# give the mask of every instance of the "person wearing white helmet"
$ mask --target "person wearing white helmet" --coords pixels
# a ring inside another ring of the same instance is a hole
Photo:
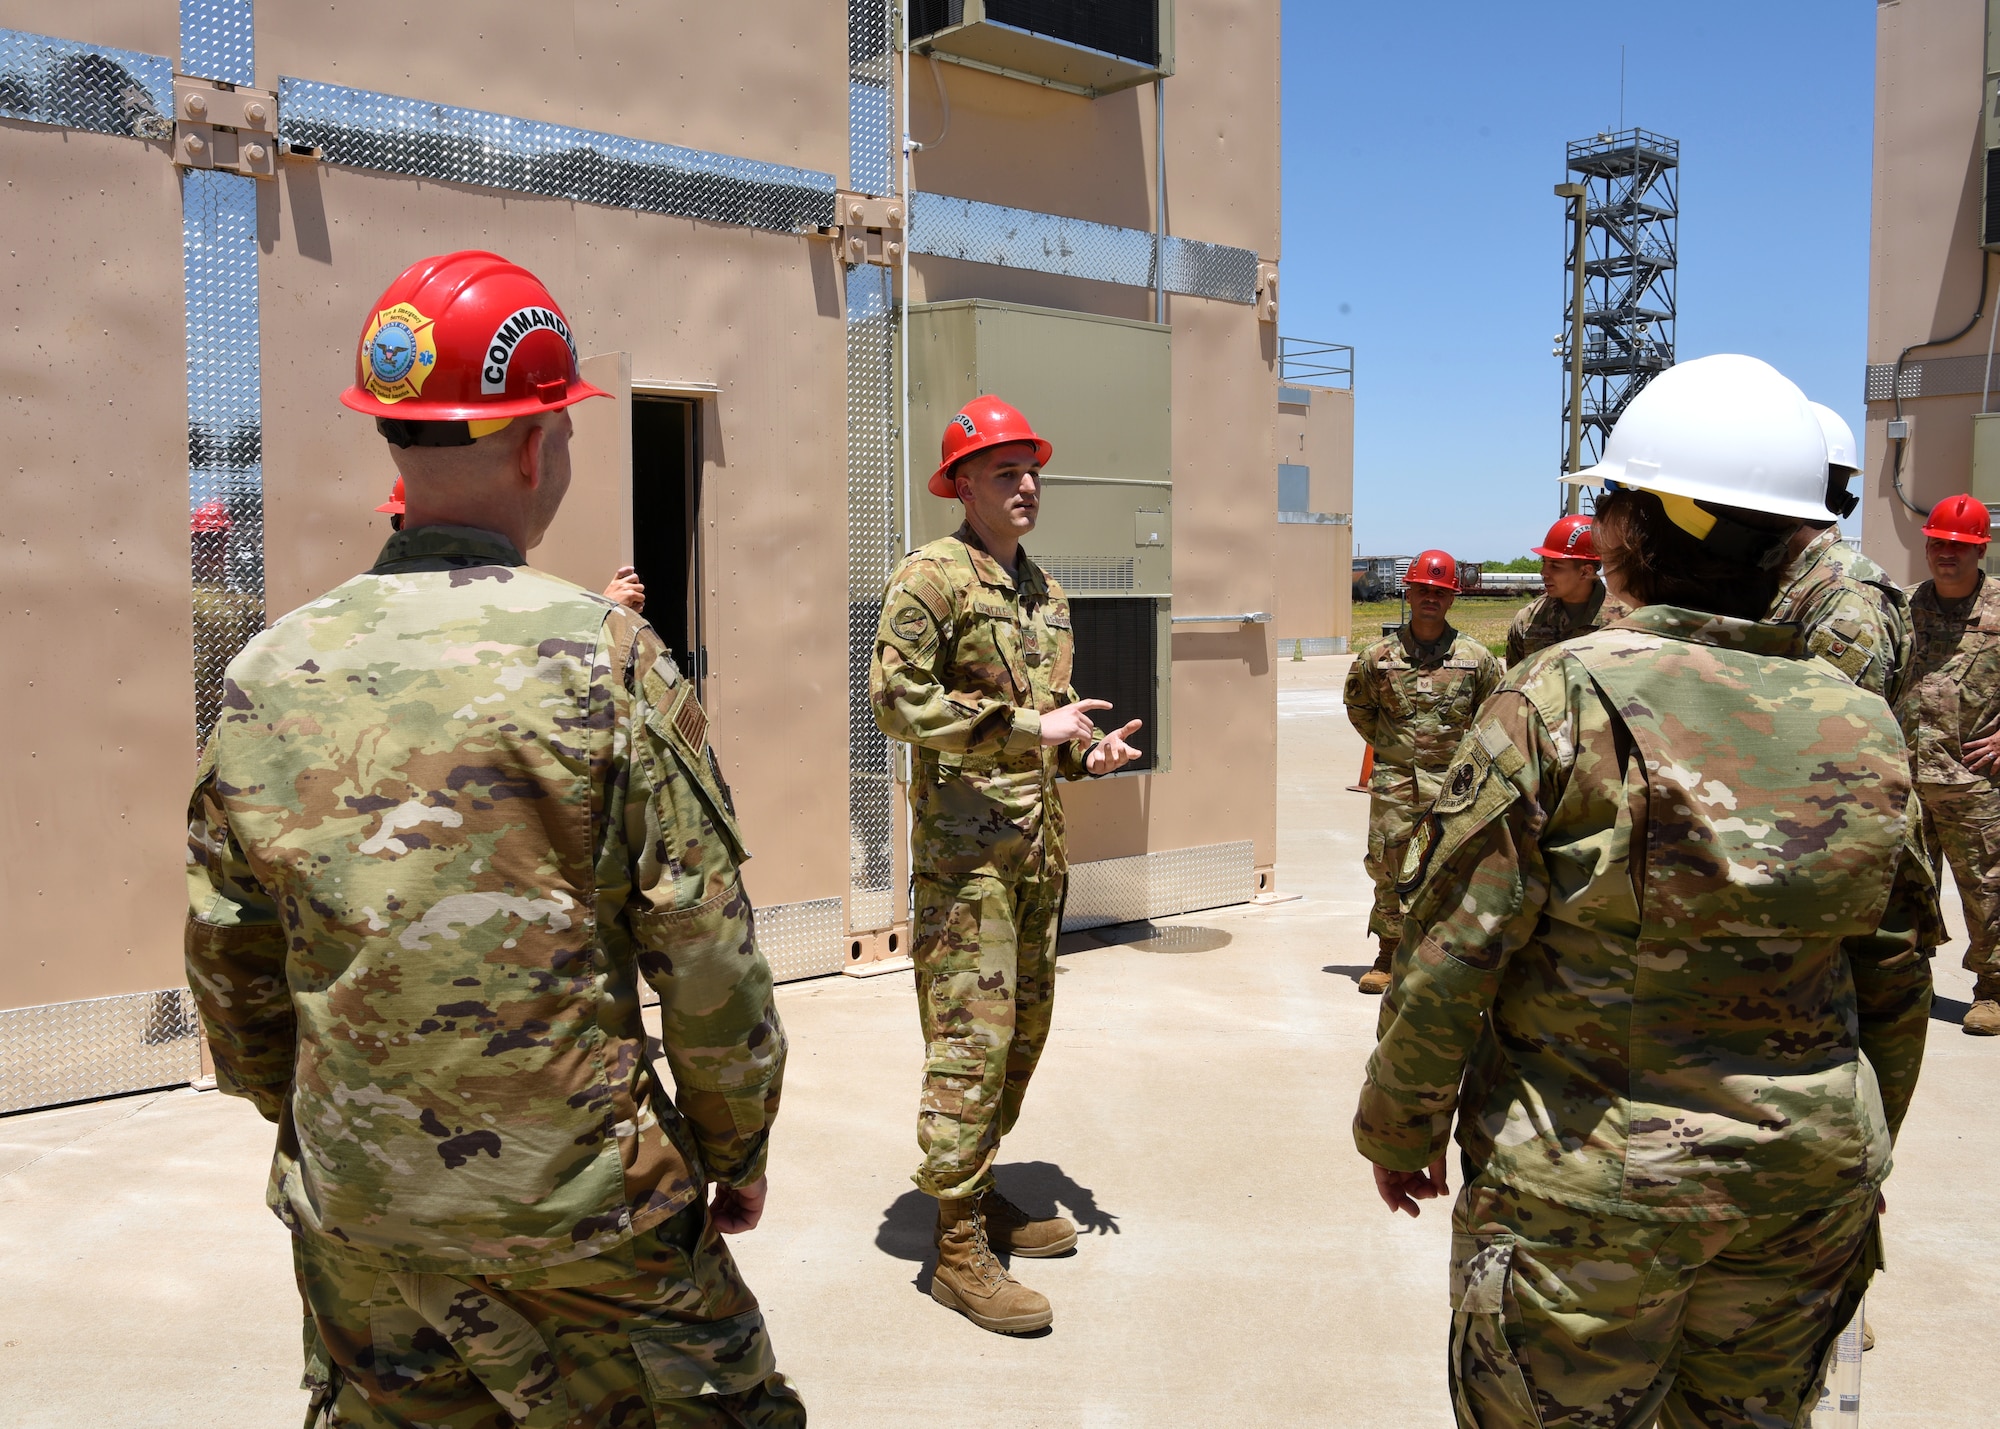
[[[1670,368],[1634,397],[1586,479],[1605,484],[1592,531],[1610,590],[1632,613],[1516,665],[1479,713],[1410,844],[1399,884],[1406,926],[1353,1128],[1392,1212],[1443,1195],[1453,1122],[1467,1180],[1452,1211],[1450,1390],[1461,1426],[1802,1424],[1812,1411],[1836,1342],[1879,1264],[1880,1190],[1921,1063],[1930,1002],[1929,953],[1943,937],[1927,863],[1914,844],[1911,763],[1888,703],[1805,653],[1797,626],[1766,621],[1799,526],[1825,515],[1826,445],[1804,395],[1765,363],[1729,355]]]
[[[1859,503],[1847,484],[1861,474],[1861,461],[1854,436],[1846,421],[1831,409],[1817,402],[1809,404],[1820,426],[1827,453],[1826,515],[1803,522],[1788,544],[1789,564],[1784,571],[1780,590],[1766,620],[1800,625],[1808,653],[1826,661],[1854,682],[1896,703],[1906,688],[1913,635],[1908,598],[1881,567],[1846,543],[1833,517],[1849,515]]]

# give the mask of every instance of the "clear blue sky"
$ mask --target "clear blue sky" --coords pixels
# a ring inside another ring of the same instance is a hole
[[[1356,554],[1408,554],[1435,545],[1472,560],[1512,557],[1538,542],[1555,512],[1563,376],[1549,340],[1562,326],[1564,206],[1550,191],[1563,177],[1565,142],[1617,126],[1620,43],[1626,46],[1625,122],[1679,139],[1682,148],[1678,357],[1737,350],[1766,359],[1862,429],[1875,6],[1862,0],[1679,0],[1674,5],[1553,1],[1505,6],[1456,0],[1376,6],[1337,0],[1286,0],[1283,39],[1283,333],[1356,346]]]

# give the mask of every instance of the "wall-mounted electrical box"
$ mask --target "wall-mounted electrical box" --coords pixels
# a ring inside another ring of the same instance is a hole
[[[996,394],[1020,409],[1055,449],[1044,475],[1040,518],[1024,547],[1069,595],[1077,645],[1076,685],[1081,695],[1112,700],[1107,719],[1145,719],[1144,756],[1133,772],[1159,772],[1168,768],[1172,570],[1171,335],[1167,326],[978,299],[910,307],[911,545],[920,546],[958,529],[962,507],[925,491],[947,422],[974,396]]]
[[[1173,73],[1173,0],[910,0],[910,44],[916,52],[1019,79],[1093,97],[1133,87]]]

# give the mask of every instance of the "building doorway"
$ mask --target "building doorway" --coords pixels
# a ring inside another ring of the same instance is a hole
[[[646,589],[645,613],[682,672],[697,683],[697,694],[706,669],[701,616],[699,412],[696,401],[651,395],[635,392],[632,407],[633,564]]]

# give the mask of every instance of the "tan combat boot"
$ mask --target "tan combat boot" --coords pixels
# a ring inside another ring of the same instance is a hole
[[[1967,1034],[1983,1036],[2000,1035],[2000,980],[1991,980],[1981,977],[1976,985],[1973,1004],[1964,1017],[1961,1028]]]
[[[1046,1258],[1059,1255],[1075,1247],[1077,1240],[1076,1227],[1067,1217],[1033,1218],[1006,1198],[996,1187],[979,1197],[979,1208],[984,1217],[989,1242],[994,1249],[1022,1258]]]
[[[1000,1263],[988,1243],[984,1222],[975,1200],[940,1200],[937,1227],[938,1263],[932,1278],[931,1296],[944,1306],[958,1311],[980,1327],[997,1333],[1018,1334],[1046,1328],[1053,1322],[1049,1300],[1017,1282]]]
[[[1393,951],[1385,942],[1381,947],[1375,962],[1369,971],[1363,974],[1358,981],[1358,990],[1365,995],[1384,995],[1391,985],[1390,969]]]

